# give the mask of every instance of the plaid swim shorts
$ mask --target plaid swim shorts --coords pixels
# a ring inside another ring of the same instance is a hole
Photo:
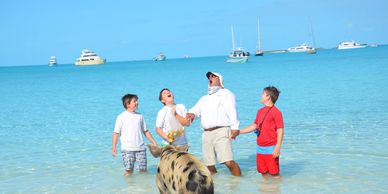
[[[136,151],[128,151],[122,150],[123,163],[125,168],[125,170],[129,170],[133,171],[135,163],[135,161],[138,165],[138,169],[141,171],[146,171],[147,169],[147,161],[146,150]]]

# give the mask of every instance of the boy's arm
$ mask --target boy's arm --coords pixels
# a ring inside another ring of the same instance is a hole
[[[155,146],[157,146],[157,144],[155,140],[153,139],[152,134],[148,131],[150,130],[148,130],[144,132],[145,135],[150,142]]]
[[[257,128],[257,125],[254,123],[245,128],[238,130],[231,130],[232,132],[232,137],[231,137],[232,139],[236,138],[239,134],[243,134],[252,132],[253,131]]]
[[[175,113],[175,117],[179,122],[181,124],[184,126],[189,126],[190,124],[190,119],[189,118],[185,118],[180,115]]]
[[[168,141],[168,137],[167,136],[163,131],[161,128],[157,127],[156,126],[156,130],[157,134],[165,140]]]
[[[187,114],[186,108],[182,105],[181,107],[180,105],[179,113],[178,113],[176,108],[179,106],[175,106],[173,109],[173,112],[175,117],[179,122],[180,124],[184,126],[189,126],[190,124],[190,120],[192,119],[185,117],[183,117]],[[184,116],[182,116],[183,114]]]
[[[242,134],[249,133],[253,131],[257,128],[257,125],[254,123],[245,128],[239,130],[239,133]]]
[[[274,150],[272,155],[273,155],[274,158],[276,158],[280,156],[280,150],[283,138],[284,133],[284,129],[283,128],[279,128],[278,130],[277,128],[277,142]]]
[[[119,133],[114,132],[112,136],[112,156],[115,157],[117,153],[117,151],[116,147],[119,135]]]

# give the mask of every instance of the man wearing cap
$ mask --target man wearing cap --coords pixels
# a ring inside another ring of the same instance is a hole
[[[239,128],[239,120],[237,119],[236,102],[234,94],[223,86],[223,78],[221,74],[214,72],[207,72],[206,75],[209,81],[208,88],[208,94],[203,96],[187,113],[186,117],[192,120],[196,117],[201,117],[201,127],[203,128],[202,141],[202,147],[203,161],[204,163],[212,174],[216,173],[217,171],[215,167],[217,158],[219,163],[225,164],[229,169],[232,175],[237,176],[241,176],[241,171],[239,165],[233,160],[232,145],[230,138],[231,129],[235,130]]]

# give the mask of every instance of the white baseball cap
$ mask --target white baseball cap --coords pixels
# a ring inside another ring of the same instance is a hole
[[[224,87],[223,82],[223,78],[221,74],[216,72],[207,72],[206,75],[207,79],[208,77],[208,80],[211,75],[215,75],[215,76],[219,77],[221,87],[225,88]]]

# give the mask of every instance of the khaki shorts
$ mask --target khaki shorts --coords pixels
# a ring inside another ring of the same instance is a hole
[[[212,166],[216,164],[216,156],[219,163],[225,163],[225,162],[233,160],[233,156],[232,149],[231,140],[229,139],[230,135],[230,128],[228,127],[224,127],[211,131],[204,131],[202,135],[202,145],[203,161],[206,166]]]

